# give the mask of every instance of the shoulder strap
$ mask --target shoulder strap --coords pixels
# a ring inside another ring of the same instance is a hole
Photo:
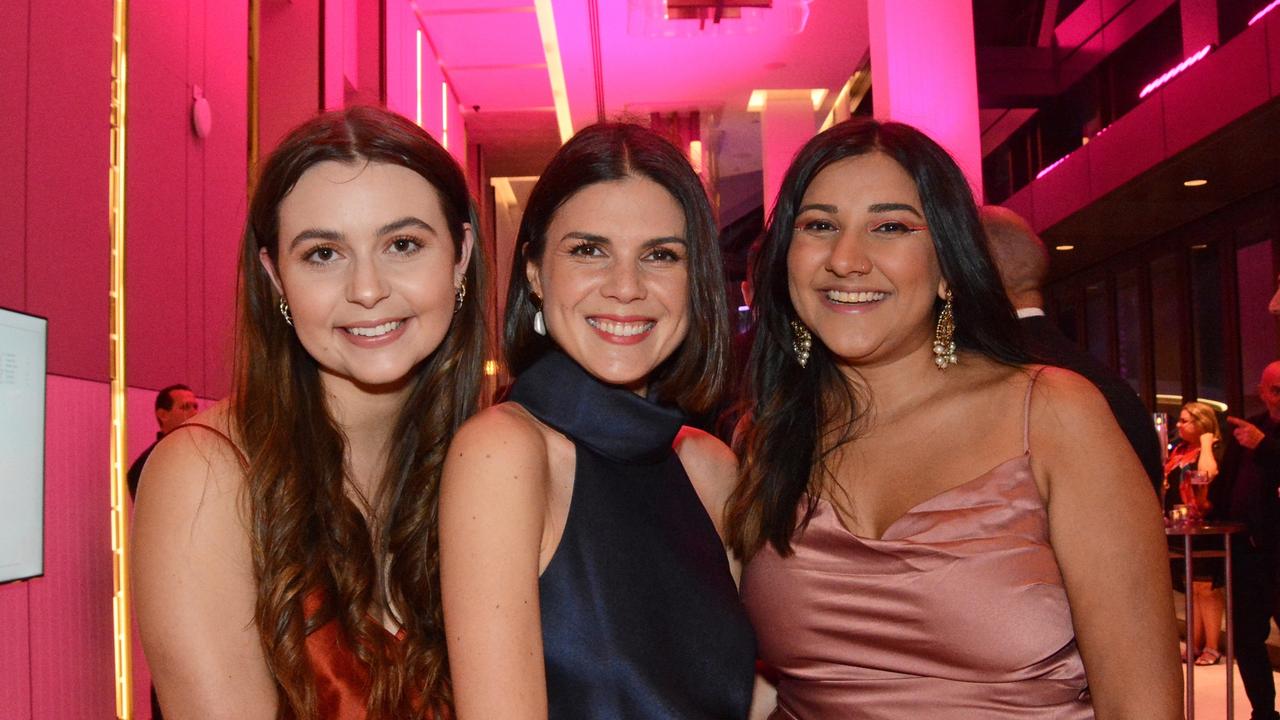
[[[179,426],[174,431],[185,428],[202,428],[214,434],[223,440],[235,453],[242,467],[247,468],[249,464],[247,459],[237,444],[233,441],[231,437],[222,431],[210,425],[202,423],[187,422]]]
[[[1036,381],[1045,367],[1042,365],[1033,372],[1027,386],[1024,402],[1024,454],[1029,453],[1030,449],[1030,407],[1033,387]]]

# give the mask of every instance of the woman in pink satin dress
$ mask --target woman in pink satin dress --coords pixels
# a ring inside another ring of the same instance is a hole
[[[761,657],[777,679],[775,719],[989,719],[1180,718],[1180,675],[1160,509],[1142,470],[1095,387],[1072,372],[1033,365],[1020,348],[1016,320],[986,249],[978,213],[965,178],[945,150],[910,126],[855,118],[812,138],[788,169],[755,274],[757,332],[749,369],[750,415],[738,435],[743,480],[729,505],[731,544],[747,561],[741,593],[756,629]]]

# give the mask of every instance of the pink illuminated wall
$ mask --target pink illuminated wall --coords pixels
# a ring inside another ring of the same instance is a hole
[[[968,178],[977,198],[981,201],[982,171],[972,7],[968,2],[937,2],[933,0],[868,0],[875,117],[908,123],[924,131],[952,154]]]
[[[131,6],[127,194],[127,368],[129,385],[155,390],[177,382],[187,383],[203,396],[222,396],[228,389],[237,256],[247,202],[247,1],[168,0]],[[192,96],[198,90],[211,104],[212,130],[204,139],[196,136],[191,123]]]
[[[0,585],[0,717],[45,720],[113,717],[115,708],[111,608],[112,576],[109,553],[109,494],[104,472],[108,462],[109,386],[99,382],[53,375],[48,377],[45,494],[45,575],[28,581]]]
[[[437,56],[409,0],[387,0],[385,10],[386,106],[411,120],[420,121],[421,126],[436,139],[445,144],[461,165],[467,162],[465,131],[455,91],[445,85],[446,79]]]

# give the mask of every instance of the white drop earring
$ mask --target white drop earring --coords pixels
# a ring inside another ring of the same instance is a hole
[[[545,336],[547,333],[544,316],[542,310],[538,309],[535,313],[533,320],[533,329],[535,333],[541,336]]]

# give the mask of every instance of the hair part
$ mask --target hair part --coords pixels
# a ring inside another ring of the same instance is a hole
[[[477,406],[485,349],[484,313],[477,299],[485,296],[483,243],[476,241],[465,275],[469,298],[456,313],[439,347],[413,370],[404,406],[390,433],[391,443],[378,496],[366,499],[369,521],[353,501],[346,465],[346,437],[328,409],[317,364],[277,312],[278,295],[259,259],[261,249],[277,259],[280,204],[307,170],[322,162],[395,164],[414,171],[430,183],[438,195],[457,258],[461,259],[465,224],[479,230],[465,176],[452,156],[422,129],[390,111],[373,107],[354,107],[321,115],[292,130],[265,162],[253,193],[240,255],[235,371],[231,402],[234,432],[245,451],[251,549],[257,589],[256,620],[268,666],[280,689],[280,717],[317,718],[316,684],[306,657],[306,636],[329,621],[336,622],[346,643],[368,671],[369,719],[418,718],[449,713],[451,700],[438,578],[437,518],[439,483],[448,441]],[[397,609],[404,638],[394,642],[368,611],[381,604]],[[310,615],[303,603],[318,606]]]
[[[749,557],[767,543],[786,556],[793,535],[808,522],[833,472],[829,462],[834,451],[854,440],[872,399],[865,388],[850,383],[838,366],[837,360],[815,335],[807,367],[801,368],[795,358],[791,321],[798,319],[790,298],[787,259],[799,207],[811,182],[824,169],[839,160],[879,152],[894,160],[911,176],[917,188],[942,275],[952,293],[956,346],[1005,363],[1018,364],[1028,359],[1021,346],[1016,317],[993,266],[969,183],[951,156],[925,134],[906,124],[855,118],[836,125],[806,142],[788,168],[769,222],[759,262],[753,267],[755,336],[748,368],[748,406],[754,408],[735,444],[741,460],[740,481],[728,504],[728,543],[741,557]],[[799,520],[796,513],[807,496],[807,504]],[[935,302],[935,317],[943,305]]]
[[[679,348],[656,370],[649,383],[653,398],[676,404],[689,413],[700,413],[716,404],[724,388],[722,369],[728,361],[729,321],[722,266],[714,218],[704,188],[681,151],[660,136],[640,126],[626,123],[601,123],[582,129],[554,155],[532,190],[517,234],[505,315],[504,348],[511,374],[518,375],[556,345],[551,338],[533,333],[533,318],[541,305],[525,275],[527,267],[543,261],[547,243],[546,233],[558,209],[573,195],[591,185],[634,177],[650,179],[668,191],[684,211],[689,280],[689,331]]]

